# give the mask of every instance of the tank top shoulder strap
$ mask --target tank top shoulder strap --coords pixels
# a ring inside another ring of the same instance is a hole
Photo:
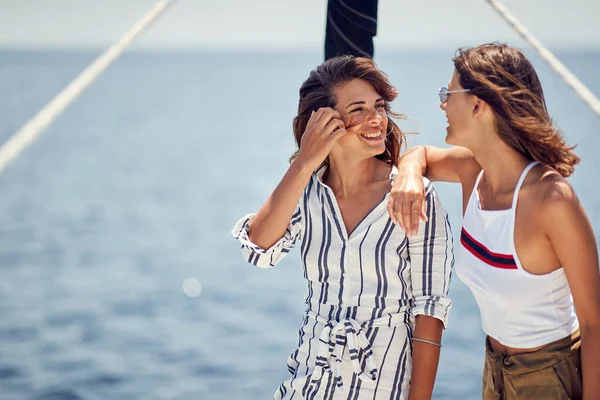
[[[469,211],[469,207],[470,209],[474,204],[478,204],[478,192],[477,192],[480,181],[483,175],[483,168],[478,175],[476,179],[476,181],[469,198],[465,212],[465,217]]]
[[[479,173],[476,180],[475,184],[472,190],[471,197],[471,198],[475,197],[478,198],[477,190],[484,172],[483,168]]]
[[[527,175],[532,168],[539,163],[538,161],[534,161],[529,164],[526,167],[523,171],[515,188],[513,196],[512,209],[516,211],[516,206],[520,189]]]
[[[473,194],[474,193],[477,191],[479,184],[484,172],[483,168],[479,173],[476,180],[473,190]]]

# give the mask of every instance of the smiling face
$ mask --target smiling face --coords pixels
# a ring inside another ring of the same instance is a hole
[[[389,103],[398,97],[398,91],[389,81],[387,75],[378,69],[372,59],[347,55],[330,58],[310,72],[309,76],[299,90],[298,112],[293,123],[295,143],[299,148],[311,114],[321,108],[332,107],[342,115],[348,134],[336,141],[329,155],[343,162],[352,162],[374,156],[386,164],[397,165],[400,151],[404,142],[404,136],[393,119],[404,119],[403,115],[391,111]],[[291,161],[297,156],[297,152],[291,157]]]
[[[348,133],[338,141],[332,152],[344,151],[362,158],[366,158],[381,154],[386,150],[385,144],[388,125],[388,118],[386,110],[386,102],[370,83],[361,79],[354,79],[334,88],[333,93],[336,100],[335,110],[340,112]]]
[[[447,144],[469,147],[470,139],[474,129],[473,119],[474,101],[475,97],[468,92],[455,92],[448,94],[446,101],[440,104],[440,108],[445,112],[448,125],[446,129],[447,133],[446,140]],[[462,90],[464,89],[460,84],[458,75],[455,70],[448,85],[448,91]]]

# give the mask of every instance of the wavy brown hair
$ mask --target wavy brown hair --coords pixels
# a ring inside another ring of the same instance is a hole
[[[388,123],[386,135],[386,151],[375,157],[391,165],[398,165],[399,151],[404,142],[404,135],[392,118],[403,119],[403,115],[391,111],[389,104],[399,95],[395,87],[391,85],[386,74],[379,70],[373,60],[369,58],[346,55],[329,59],[310,72],[308,79],[303,83],[299,91],[299,103],[297,116],[293,119],[293,130],[296,143],[299,150],[301,140],[312,112],[324,107],[335,107],[336,101],[333,90],[340,85],[355,79],[361,79],[371,84],[377,92],[385,101],[385,107],[388,118]],[[290,161],[294,160],[298,153],[298,149],[292,156]]]
[[[461,86],[490,105],[495,115],[497,133],[506,144],[526,157],[552,167],[566,178],[574,172],[574,166],[581,160],[573,151],[574,147],[569,147],[560,132],[553,126],[553,122],[548,113],[541,84],[533,66],[522,52],[505,44],[491,43],[472,48],[460,48],[453,60]]]

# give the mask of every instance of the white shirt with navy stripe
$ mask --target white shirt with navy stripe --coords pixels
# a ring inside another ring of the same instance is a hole
[[[262,249],[249,240],[248,231],[255,215],[251,214],[241,219],[231,233],[240,241],[243,255],[249,263],[265,269],[275,266],[296,244],[300,242],[300,255],[307,285],[307,309],[299,335],[298,347],[287,360],[290,378],[279,386],[274,399],[407,399],[411,372],[411,340],[415,316],[420,314],[438,318],[446,326],[451,303],[447,293],[453,265],[452,236],[447,215],[431,183],[425,180],[428,223],[421,221],[418,234],[409,239],[400,227],[395,225],[389,218],[386,205],[389,194],[361,221],[351,234],[347,233],[333,192],[321,179],[327,166],[323,166],[313,174],[299,202],[284,236],[269,249]]]

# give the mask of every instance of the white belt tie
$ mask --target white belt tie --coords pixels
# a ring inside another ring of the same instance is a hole
[[[347,318],[337,322],[328,320],[317,315],[309,310],[308,316],[325,326],[320,336],[315,365],[309,387],[311,391],[315,390],[325,372],[332,373],[336,384],[339,388],[343,386],[340,370],[344,348],[348,348],[352,368],[360,380],[373,382],[377,380],[378,370],[370,343],[365,334],[365,329],[372,327],[389,327],[401,325],[405,323],[406,310],[402,309],[400,313],[388,314],[377,319],[359,324],[356,320]],[[366,369],[362,369],[359,360],[359,350],[363,350]],[[325,385],[320,385],[319,392],[323,391]]]

